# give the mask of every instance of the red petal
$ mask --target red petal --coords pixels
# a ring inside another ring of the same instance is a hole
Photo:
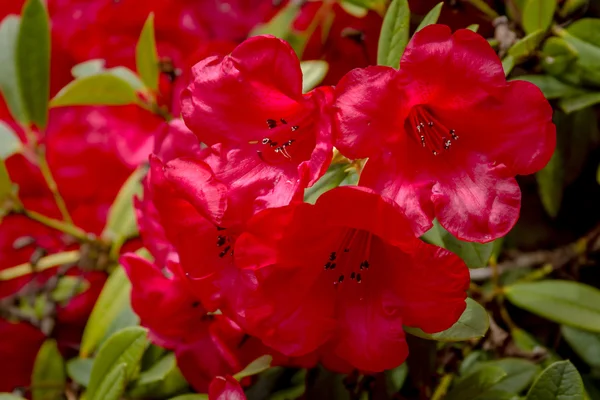
[[[209,389],[209,400],[246,400],[246,397],[238,381],[230,376],[223,377],[219,376],[212,380]]]

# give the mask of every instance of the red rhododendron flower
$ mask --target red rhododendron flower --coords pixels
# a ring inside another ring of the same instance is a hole
[[[302,74],[297,56],[286,42],[270,36],[259,36],[248,39],[236,48],[229,56],[208,58],[193,67],[193,83],[182,94],[183,117],[188,127],[198,136],[199,140],[210,146],[220,144],[216,152],[220,153],[221,166],[212,166],[216,174],[221,170],[230,170],[231,180],[244,178],[261,184],[270,184],[272,190],[261,193],[262,200],[273,206],[286,204],[305,187],[315,182],[327,168],[332,156],[330,104],[332,91],[327,87],[317,89],[302,95]]]
[[[364,371],[379,371],[398,366],[406,358],[408,351],[402,326],[416,326],[427,332],[437,332],[448,328],[456,322],[465,308],[466,291],[469,284],[469,273],[463,261],[450,252],[425,243],[414,237],[409,223],[393,202],[365,189],[350,187],[340,187],[323,194],[315,204],[294,203],[286,207],[265,210],[253,217],[237,241],[234,254],[236,265],[254,273],[241,279],[230,303],[245,330],[263,340],[265,344],[287,355],[298,356],[318,350],[325,358],[334,357]]]
[[[234,377],[228,376],[223,377],[219,376],[214,378],[211,382],[209,389],[209,400],[246,400],[246,397],[238,381],[233,378]]]
[[[484,38],[468,30],[460,30],[453,34],[447,26],[432,25],[415,34],[404,53],[399,70],[381,66],[355,70],[346,75],[336,88],[337,128],[336,147],[349,158],[369,158],[359,183],[395,199],[410,219],[416,233],[420,235],[430,228],[434,216],[449,231],[460,239],[487,242],[504,235],[512,228],[518,218],[520,205],[520,191],[514,176],[518,174],[530,174],[542,168],[549,161],[555,146],[555,127],[552,123],[552,109],[536,85],[521,81],[506,82],[501,62]]]

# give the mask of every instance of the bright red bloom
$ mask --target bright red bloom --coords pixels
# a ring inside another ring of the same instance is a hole
[[[473,24],[479,25],[478,33],[486,37],[493,36],[494,30],[491,19],[471,4],[467,2],[451,0],[446,0],[442,9],[438,21],[439,23],[448,25],[453,29],[461,29]],[[412,14],[424,16],[440,2],[437,0],[409,0],[409,6]],[[493,6],[493,0],[484,0],[488,5]]]
[[[237,47],[228,57],[209,57],[193,67],[194,82],[182,94],[183,117],[188,127],[198,136],[199,140],[210,146],[220,144],[216,152],[220,153],[220,166],[212,167],[216,174],[222,169],[231,175],[230,180],[250,180],[261,185],[270,185],[271,189],[261,193],[261,202],[266,202],[266,206],[286,205],[295,196],[301,194],[303,188],[315,182],[327,169],[332,155],[330,102],[332,98],[332,88],[323,87],[302,95],[302,74],[297,56],[287,42],[269,36],[258,36],[247,40]]]
[[[369,158],[359,183],[395,199],[410,219],[416,234],[420,235],[430,228],[435,217],[451,233],[463,240],[487,242],[506,234],[518,220],[521,194],[514,176],[518,174],[530,174],[542,168],[549,160],[554,150],[556,140],[550,105],[535,85],[521,81],[506,82],[501,62],[486,40],[469,30],[460,30],[453,34],[447,26],[432,25],[415,34],[401,60],[400,71],[381,66],[355,70],[344,77],[336,88],[337,128],[336,147],[346,156],[352,158]]]
[[[237,240],[234,254],[236,266],[254,273],[238,282],[231,304],[243,328],[269,346],[289,356],[299,356],[318,350],[325,359],[338,359],[364,371],[380,371],[398,366],[406,358],[408,351],[402,326],[416,326],[427,332],[437,332],[448,328],[456,322],[465,308],[466,291],[469,284],[469,273],[463,261],[449,251],[424,243],[415,237],[407,220],[394,203],[368,190],[354,187],[339,187],[322,195],[315,205],[294,203],[286,207],[268,209],[254,216],[247,224],[247,229]]]
[[[246,397],[242,388],[237,380],[230,376],[216,376],[212,381],[209,388],[209,400],[246,400]]]

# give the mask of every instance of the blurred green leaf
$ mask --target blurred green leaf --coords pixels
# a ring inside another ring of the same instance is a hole
[[[541,368],[537,365],[530,361],[518,358],[509,358],[487,361],[478,364],[472,371],[476,371],[481,368],[492,366],[501,368],[507,375],[498,383],[494,385],[492,389],[498,391],[514,393],[518,393],[526,389],[536,376],[541,372]]]
[[[551,365],[544,370],[541,375],[537,378],[526,396],[526,400],[583,400],[584,389],[581,377],[575,367],[568,361],[560,361]]]
[[[25,398],[9,393],[0,393],[0,400],[26,400]]]
[[[127,394],[133,398],[166,398],[182,392],[188,387],[188,383],[183,376],[177,366],[177,362],[174,353],[170,353],[166,355],[150,368],[140,374],[134,385]]]
[[[541,53],[541,63],[544,69],[548,74],[575,85],[579,85],[581,80],[575,69],[576,62],[579,56],[577,50],[563,39],[558,37],[549,37],[544,43]]]
[[[508,54],[507,56],[502,59],[502,65],[505,76],[508,76],[512,71],[516,63],[515,59],[512,55]]]
[[[0,159],[5,160],[12,155],[21,152],[23,148],[23,144],[14,131],[10,126],[2,121],[0,121]]]
[[[24,109],[29,121],[33,122],[39,127],[46,127],[48,116],[49,85],[50,75],[50,30],[47,11],[41,0],[27,0],[23,7],[21,21],[16,48],[16,69],[19,86]]]
[[[150,13],[144,24],[138,41],[136,47],[136,67],[137,71],[145,85],[147,87],[155,91],[158,90],[159,76],[159,68],[158,55],[156,47],[154,28],[154,14]]]
[[[91,359],[73,358],[67,362],[66,367],[67,373],[69,377],[80,385],[86,387],[88,386],[94,361],[95,360]]]
[[[170,398],[169,400],[209,400],[208,395],[209,394],[185,394]]]
[[[66,386],[66,377],[64,360],[57,347],[56,341],[52,339],[48,339],[43,344],[39,350],[34,364],[32,376],[32,400],[57,400],[62,399]]]
[[[318,86],[322,82],[326,75],[329,67],[327,62],[322,60],[309,60],[307,61],[302,61],[300,64],[302,70],[303,78],[303,93],[306,93]]]
[[[386,389],[388,396],[392,397],[401,390],[405,382],[408,375],[408,367],[406,363],[404,363],[399,366],[393,369],[385,371],[386,383]]]
[[[527,81],[536,85],[544,94],[547,99],[554,99],[579,95],[586,92],[578,87],[569,85],[564,83],[552,76],[548,75],[522,75],[515,78],[515,80],[520,80]]]
[[[541,170],[536,173],[536,178],[538,186],[538,190],[542,204],[547,213],[552,217],[556,217],[560,209],[563,194],[564,168],[562,157],[559,150],[555,150],[555,151],[547,165]]]
[[[256,375],[270,368],[271,363],[273,358],[269,355],[264,355],[249,363],[244,369],[233,376],[235,379],[240,380],[246,377]]]
[[[84,279],[74,276],[62,276],[58,281],[57,285],[54,289],[50,294],[51,298],[54,302],[61,303],[65,302],[69,300],[74,296],[82,293],[90,287],[90,283]]]
[[[102,72],[106,69],[104,68],[105,64],[105,60],[101,59],[93,59],[81,63],[74,66],[71,70],[71,75],[75,78],[80,78],[97,74]]]
[[[0,23],[0,54],[0,90],[14,119],[24,124],[28,122],[23,105],[23,101],[19,87],[16,66],[16,54],[17,42],[20,26],[20,18],[13,15],[7,15]]]
[[[415,33],[419,31],[425,27],[429,25],[437,23],[439,17],[444,3],[440,1],[440,3],[430,10],[429,12],[423,19],[417,28],[415,32]]]
[[[479,29],[479,24],[473,24],[469,25],[466,29],[468,29],[474,32],[477,32]]]
[[[564,325],[561,325],[561,332],[564,338],[571,347],[579,356],[583,360],[592,367],[600,368],[600,334],[587,331]]]
[[[378,45],[377,64],[388,66],[399,69],[400,59],[409,40],[410,16],[409,4],[407,0],[392,0],[392,1],[385,15],[382,26]]]
[[[487,366],[473,372],[456,383],[444,399],[447,400],[456,400],[477,399],[493,390],[492,388],[507,375],[501,367]]]
[[[486,310],[478,302],[468,297],[466,300],[467,307],[457,322],[453,326],[446,330],[438,333],[428,334],[418,328],[408,327],[404,327],[405,331],[415,336],[427,339],[446,342],[463,341],[475,338],[483,337],[489,328],[489,319]]]
[[[307,373],[307,369],[302,369],[292,376],[290,383],[290,387],[282,390],[278,390],[268,397],[269,400],[283,400],[298,399],[302,398],[306,391]]]
[[[114,369],[124,364],[125,382],[129,381],[137,370],[139,370],[139,364],[145,350],[149,343],[147,337],[147,329],[140,327],[130,327],[121,330],[109,338],[100,348],[95,358],[88,387],[88,392],[91,397],[95,399],[103,399],[103,397],[99,397],[103,379]]]
[[[582,18],[571,23],[566,29],[570,34],[591,44],[597,47],[600,47],[600,19],[592,18]]]
[[[387,0],[344,0],[344,1],[355,5],[363,8],[373,10],[383,15],[386,8]]]
[[[508,300],[512,303],[535,314],[556,322],[600,333],[600,290],[588,285],[577,282],[558,280],[546,280],[536,282],[518,283],[504,288],[504,292]]]
[[[304,201],[308,203],[315,204],[319,196],[331,189],[339,186],[347,176],[346,168],[347,170],[349,164],[343,163],[339,163],[335,164],[332,164],[324,175],[310,187],[305,190]]]
[[[556,361],[560,361],[562,359],[551,350],[545,347],[535,338],[529,333],[519,328],[513,328],[510,332],[513,339],[514,343],[519,349],[527,352],[531,352],[542,351],[548,355],[543,359],[541,364],[544,366],[550,365],[552,363]]]
[[[8,174],[5,164],[4,160],[0,158],[0,222],[4,213],[3,211],[4,203],[9,196],[11,196],[13,189],[12,182]]]
[[[523,9],[522,16],[522,25],[526,33],[529,34],[539,30],[546,31],[552,23],[557,4],[557,0],[527,0]]]
[[[508,50],[508,56],[512,56],[514,58],[515,64],[519,64],[534,54],[534,53],[541,43],[545,36],[545,30],[539,30],[530,33],[518,41]]]
[[[579,80],[584,83],[589,85],[600,86],[600,71],[597,67],[600,63],[600,48],[570,33],[568,30],[557,28],[556,31],[559,36],[577,51],[578,55],[576,63],[576,69],[573,73],[577,74]]]
[[[87,399],[92,400],[116,400],[120,399],[125,390],[127,383],[127,374],[126,370],[127,368],[126,364],[122,363],[117,365],[108,372],[107,375],[100,377],[102,379],[99,384],[98,388],[96,392],[88,392]]]
[[[339,4],[342,9],[348,14],[356,18],[363,18],[369,13],[369,9],[359,5],[354,4],[353,0],[341,0]],[[384,12],[385,10],[385,4],[384,6]],[[360,1],[362,0],[357,0]]]
[[[563,3],[561,10],[560,9],[559,14],[562,18],[566,18],[575,12],[582,8],[588,4],[588,0],[565,0]]]
[[[249,36],[266,35],[272,35],[285,40],[290,44],[298,56],[301,57],[308,39],[316,27],[314,23],[307,31],[299,33],[294,32],[293,27],[293,23],[298,15],[301,7],[300,3],[291,1],[286,4],[277,14],[266,23],[257,25],[251,32]]]
[[[562,99],[559,103],[559,107],[566,113],[571,113],[591,106],[600,103],[600,92],[594,92],[592,93],[585,93],[575,96]]]
[[[60,90],[50,102],[50,107],[57,107],[77,105],[121,105],[134,104],[138,102],[136,90],[125,80],[108,72],[103,72],[98,74],[86,76],[77,79],[73,81]]]
[[[120,266],[115,268],[107,280],[87,322],[83,335],[80,350],[80,357],[87,358],[96,349],[112,322],[125,308],[129,306],[131,286],[123,268]]]

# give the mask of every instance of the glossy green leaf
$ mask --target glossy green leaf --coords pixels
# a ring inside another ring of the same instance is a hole
[[[510,302],[524,309],[553,321],[591,331],[600,332],[600,290],[578,282],[559,280],[547,280],[535,282],[519,283],[504,288],[505,295]]]
[[[551,25],[556,8],[557,0],[527,0],[523,9],[522,18],[522,25],[526,33],[529,34],[539,30],[546,31]]]
[[[142,80],[147,87],[153,90],[158,90],[159,72],[159,68],[158,55],[156,47],[154,28],[154,14],[150,13],[144,24],[138,41],[136,47],[136,69]]]
[[[541,368],[533,362],[524,359],[516,358],[505,358],[497,360],[486,361],[479,364],[471,371],[473,371],[490,366],[501,368],[507,375],[498,383],[493,386],[493,390],[514,393],[518,393],[527,388],[536,376],[541,372]]]
[[[28,119],[23,108],[23,103],[17,77],[16,64],[16,50],[17,42],[20,26],[20,18],[13,15],[9,15],[0,22],[0,53],[0,90],[14,119],[23,123],[27,123]]]
[[[74,66],[71,70],[71,75],[75,78],[80,78],[97,74],[101,73],[105,70],[104,65],[105,67],[105,60],[101,59],[93,59],[81,63]]]
[[[552,76],[548,75],[521,75],[514,79],[527,81],[536,85],[544,94],[547,99],[554,99],[579,95],[586,92],[578,87],[572,86],[564,83]]]
[[[21,152],[23,148],[23,144],[14,131],[10,126],[2,121],[0,121],[0,159],[5,160],[13,154]]]
[[[240,380],[246,377],[256,375],[266,370],[270,367],[272,360],[272,356],[268,355],[264,355],[249,363],[244,369],[233,376],[235,379]]]
[[[326,75],[329,67],[327,62],[322,60],[309,60],[307,61],[302,61],[300,65],[302,70],[303,78],[302,88],[304,94],[318,86],[322,82]]]
[[[455,384],[444,399],[447,400],[458,400],[475,399],[492,391],[494,386],[504,378],[506,374],[502,368],[493,366],[487,366],[473,372]]]
[[[50,107],[58,107],[76,105],[121,105],[134,104],[138,102],[136,91],[127,81],[109,72],[103,72],[95,75],[85,76],[73,81],[60,90],[50,102]]]
[[[584,387],[581,377],[575,367],[568,361],[559,361],[547,367],[535,381],[526,396],[526,400],[583,400]]]
[[[95,350],[109,328],[112,322],[129,304],[130,298],[131,284],[123,268],[120,266],[115,268],[106,282],[87,322],[83,335],[80,350],[80,357],[87,358]]]
[[[107,340],[100,348],[95,358],[88,387],[88,393],[98,399],[98,394],[104,377],[111,371],[119,365],[124,365],[125,380],[128,381],[132,378],[135,371],[139,368],[139,364],[145,350],[149,343],[147,337],[147,329],[140,327],[128,327],[116,333]]]
[[[545,30],[538,30],[529,34],[518,41],[508,50],[508,55],[513,57],[515,65],[519,64],[534,54],[544,38],[545,34]]]
[[[46,127],[48,116],[49,84],[50,76],[50,31],[48,14],[42,0],[27,0],[23,8],[16,49],[16,65],[17,77],[24,109],[29,121],[40,127]]]
[[[446,342],[463,341],[475,338],[483,337],[489,328],[489,318],[485,309],[477,302],[468,297],[466,300],[467,307],[457,322],[451,327],[443,332],[428,334],[418,328],[408,327],[404,327],[405,331],[413,335],[426,339]]]
[[[404,363],[399,366],[393,369],[385,371],[386,383],[386,390],[389,396],[392,397],[401,390],[405,382],[408,375],[408,368],[407,363]]]
[[[392,0],[392,1],[385,15],[382,26],[378,45],[377,64],[395,68],[399,68],[400,59],[409,40],[410,16],[409,4],[407,0]]]
[[[93,392],[88,391],[87,399],[92,400],[116,400],[120,399],[124,392],[127,384],[127,365],[123,363],[117,365],[108,372],[107,375],[103,376],[97,390]]]
[[[552,217],[556,217],[558,214],[562,200],[563,193],[564,171],[563,159],[560,151],[555,150],[555,151],[547,165],[541,170],[536,173],[536,178],[538,186],[538,190],[542,204],[547,213]]]
[[[90,283],[84,279],[80,279],[80,277],[74,276],[64,276],[59,279],[56,287],[50,294],[51,299],[55,302],[60,303],[65,302],[69,300],[73,297],[77,295],[82,293],[90,287]]]
[[[592,367],[596,368],[600,368],[600,333],[596,333],[587,331],[564,325],[561,328],[561,332],[564,338],[574,351],[576,352],[579,357]]]
[[[415,32],[415,33],[427,26],[430,25],[437,23],[439,17],[444,3],[440,1],[440,3],[430,10],[429,12],[423,19],[417,28]]]
[[[562,99],[559,103],[559,107],[566,113],[571,113],[594,105],[600,103],[600,92],[594,92],[590,93],[586,93],[580,94],[575,96]]]
[[[67,362],[66,368],[68,376],[74,381],[80,385],[84,387],[88,387],[94,360],[92,359],[73,358]]]
[[[35,361],[32,376],[32,400],[56,400],[61,399],[66,387],[66,377],[64,360],[57,347],[56,341],[52,339],[48,339],[43,344],[39,350]]]

